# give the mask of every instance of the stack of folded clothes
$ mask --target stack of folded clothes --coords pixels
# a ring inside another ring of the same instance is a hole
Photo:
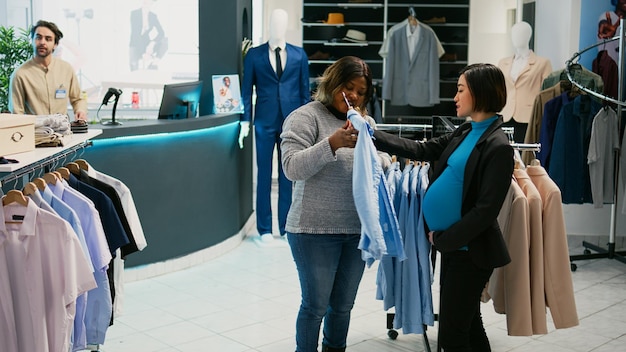
[[[63,146],[63,137],[72,134],[72,132],[67,115],[57,114],[52,115],[40,115],[35,118],[35,147],[56,147]]]

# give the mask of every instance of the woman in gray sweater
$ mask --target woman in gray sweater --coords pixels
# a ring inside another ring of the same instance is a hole
[[[296,323],[296,336],[297,352],[312,352],[317,351],[321,323],[324,318],[322,352],[345,351],[351,311],[365,266],[358,246],[361,230],[361,226],[353,198],[352,187],[353,152],[358,133],[347,120],[348,107],[344,99],[343,93],[351,105],[363,112],[372,94],[372,74],[367,64],[357,57],[349,56],[340,59],[326,69],[320,81],[314,100],[292,112],[284,122],[281,137],[282,164],[286,177],[293,182],[292,203],[287,217],[286,230],[293,257],[297,267],[302,295],[302,300]],[[365,116],[369,123],[374,126],[372,117]]]

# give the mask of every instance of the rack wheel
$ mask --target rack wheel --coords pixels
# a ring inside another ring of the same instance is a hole
[[[577,264],[573,263],[570,263],[572,273],[573,271],[574,273],[577,269]]]
[[[392,329],[387,331],[389,332],[387,333],[388,337],[392,340],[396,340],[396,339],[398,336],[398,332],[395,330]]]

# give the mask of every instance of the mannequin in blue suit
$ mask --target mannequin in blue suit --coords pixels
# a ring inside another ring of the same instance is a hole
[[[286,43],[285,36],[287,28],[287,12],[281,9],[275,9],[270,16],[270,37],[268,42],[249,50],[244,59],[242,94],[244,109],[240,124],[239,146],[243,149],[243,140],[248,134],[251,121],[254,125],[257,171],[256,212],[256,225],[262,241],[267,242],[273,240],[272,229],[271,191],[273,156],[275,147],[279,147],[283,121],[292,111],[310,101],[308,61],[307,55],[302,48]],[[280,160],[280,148],[278,148],[278,219],[280,235],[284,236],[286,219],[291,202],[291,182],[285,177]],[[280,48],[282,74],[279,79],[277,70],[275,48]],[[253,114],[252,96],[254,86],[256,90],[256,100]]]

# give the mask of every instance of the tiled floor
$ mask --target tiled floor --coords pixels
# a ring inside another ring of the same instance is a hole
[[[111,352],[194,351],[246,352],[250,351],[273,352],[294,351],[294,323],[300,300],[299,283],[287,243],[274,240],[274,245],[262,247],[252,236],[246,238],[234,249],[210,261],[180,271],[126,284],[124,312],[109,329],[105,345],[101,346],[101,351]],[[572,273],[580,325],[571,329],[554,330],[548,315],[550,333],[526,338],[507,336],[504,316],[495,313],[490,303],[483,304],[482,310],[493,351],[537,352],[586,351],[609,352],[626,350],[626,265],[611,259],[578,261],[578,270]],[[387,338],[386,315],[380,302],[374,299],[376,266],[366,270],[353,313],[348,352],[425,351],[422,335],[399,335],[395,341]],[[436,351],[436,324],[427,331],[432,351]],[[582,253],[579,240],[570,239],[572,255]]]

